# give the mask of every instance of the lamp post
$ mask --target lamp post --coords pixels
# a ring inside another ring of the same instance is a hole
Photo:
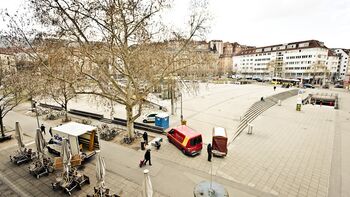
[[[181,116],[180,114],[181,121],[181,125],[183,122],[183,109],[182,105],[183,107],[182,103],[183,105],[182,100],[182,93],[180,93],[180,98],[181,96],[180,100],[181,104]]]

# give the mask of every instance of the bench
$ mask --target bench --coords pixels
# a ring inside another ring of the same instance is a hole
[[[52,105],[43,103],[39,103],[39,106],[44,108],[48,108],[54,110],[60,111],[64,110],[63,107]]]
[[[69,113],[76,115],[78,115],[90,118],[99,120],[104,118],[105,117],[101,114],[93,113],[79,110],[71,109],[70,109]]]

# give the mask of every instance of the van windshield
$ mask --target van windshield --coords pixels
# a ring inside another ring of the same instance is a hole
[[[201,136],[199,136],[190,140],[190,145],[193,146],[194,146],[201,143],[202,141],[202,140]]]

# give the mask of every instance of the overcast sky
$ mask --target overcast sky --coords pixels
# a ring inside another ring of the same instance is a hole
[[[243,44],[257,46],[261,46],[291,42],[312,39],[316,39],[325,42],[326,46],[332,47],[350,48],[350,0],[238,0],[209,0],[209,4],[210,12],[213,18],[211,22],[211,32],[207,35],[207,40],[218,39],[225,41],[236,42]],[[184,16],[188,13],[188,1],[182,0],[174,0],[175,4],[173,10],[169,11],[169,15],[172,20],[176,19],[175,24],[181,24]],[[0,8],[7,8],[10,10],[16,10],[23,0],[1,0]]]

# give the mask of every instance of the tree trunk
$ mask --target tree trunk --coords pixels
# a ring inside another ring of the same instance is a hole
[[[3,117],[0,116],[0,128],[2,137],[5,137],[4,129],[3,124]]]
[[[68,122],[68,113],[67,106],[68,102],[66,101],[64,106],[65,114],[65,122]]]
[[[134,136],[134,125],[133,114],[133,110],[132,106],[128,105],[126,105],[127,121],[127,127],[128,137],[132,139]]]
[[[29,99],[30,100],[31,106],[32,109],[34,105],[33,97],[31,95]]]
[[[171,91],[171,115],[174,115],[175,114],[174,103],[174,91],[173,82],[171,85],[171,89],[170,87]]]

